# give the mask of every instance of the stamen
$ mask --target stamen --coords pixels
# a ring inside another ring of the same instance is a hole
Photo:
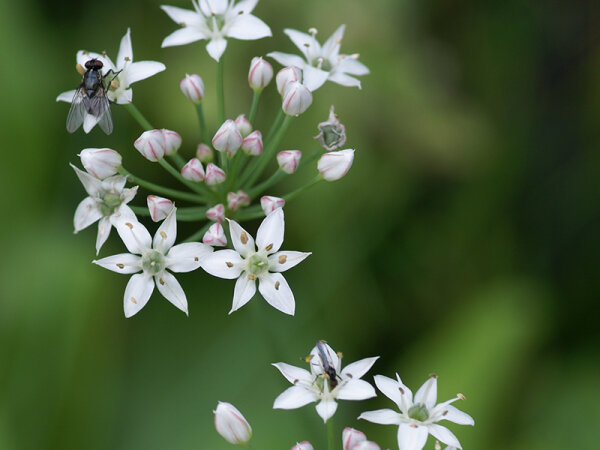
[[[133,228],[133,224],[129,222],[126,222],[125,225],[132,230]]]
[[[137,304],[137,300],[133,297],[131,297],[130,300],[132,302],[135,304]]]
[[[110,84],[110,88],[114,90],[115,90],[119,87],[119,83],[115,80],[112,80]]]
[[[233,267],[233,263],[229,262],[226,262],[227,267],[229,268]]]
[[[350,55],[350,58],[354,59],[358,59],[360,56],[360,54],[359,53],[355,53],[355,54]]]
[[[125,56],[124,59],[126,61],[131,61],[131,59],[127,56]]]
[[[317,35],[318,31],[316,28],[312,27],[308,29],[309,34],[313,35],[313,37]]]
[[[81,64],[77,63],[75,67],[77,72],[81,75],[84,75],[86,71],[86,70]]]
[[[199,258],[198,257],[194,257],[194,261],[197,261],[195,262],[199,261]]]
[[[413,423],[412,422],[409,426],[413,428],[418,428],[418,425],[417,425]]]
[[[448,414],[448,410],[445,410],[442,414],[442,416],[446,416]]]
[[[124,264],[118,263],[116,264],[118,268],[122,269],[124,268]]]
[[[248,276],[249,281],[250,280],[254,280],[256,279],[256,275],[250,274]]]
[[[160,234],[163,239],[166,239],[167,238],[167,234],[163,231],[161,231]]]
[[[240,236],[240,239],[241,241],[244,245],[247,244],[248,240],[248,236],[247,236],[246,232],[242,232]]]
[[[273,244],[272,243],[268,245],[265,249],[266,251],[270,251],[273,247]]]
[[[278,259],[279,264],[283,264],[285,263],[287,259],[287,255],[280,255]]]
[[[275,284],[275,289],[278,290],[279,290],[280,284],[280,283],[278,280]]]
[[[430,373],[429,376],[431,378],[437,378],[437,375],[434,373]]]
[[[402,395],[406,394],[405,393],[404,389],[402,387],[398,387],[399,390]]]
[[[161,285],[165,285],[165,281],[161,278],[160,277],[159,281]]]
[[[462,393],[458,393],[457,396],[460,400],[466,400],[466,398]]]

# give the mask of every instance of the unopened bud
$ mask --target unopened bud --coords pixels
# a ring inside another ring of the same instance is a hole
[[[380,450],[380,449],[379,445],[372,441],[364,441],[359,443],[358,443],[352,447],[351,446],[351,450]]]
[[[164,155],[170,155],[176,152],[181,145],[182,140],[180,135],[174,131],[163,129],[155,129],[144,132],[134,143],[134,147],[148,160],[155,162],[164,157]]]
[[[117,173],[122,163],[122,156],[117,152],[108,148],[88,148],[82,150],[78,156],[80,157],[82,164],[88,173],[99,179],[104,179]]]
[[[195,74],[190,75],[186,74],[185,78],[181,80],[180,84],[180,88],[183,94],[194,103],[199,104],[203,100],[204,94],[204,84],[202,79],[199,75]]]
[[[225,208],[223,204],[218,204],[206,211],[206,217],[210,220],[221,223],[225,220]]]
[[[181,136],[177,133],[173,131],[165,129],[161,129],[165,140],[165,155],[171,155],[177,152],[181,145],[182,141]]]
[[[196,152],[196,156],[201,162],[206,163],[211,162],[213,159],[213,153],[209,146],[203,143],[200,143],[197,148]]]
[[[189,162],[185,164],[181,171],[182,176],[186,179],[192,181],[196,182],[200,182],[204,180],[205,176],[204,169],[200,160],[196,158],[192,158]]]
[[[354,149],[347,149],[344,150],[326,153],[319,159],[317,166],[318,170],[325,180],[330,181],[340,180],[349,170],[352,165],[354,156]]]
[[[248,77],[248,81],[251,88],[255,91],[259,91],[269,84],[273,76],[273,69],[270,63],[266,61],[261,57],[254,57],[251,62]]]
[[[273,211],[278,208],[282,208],[285,204],[285,199],[272,196],[263,196],[260,200],[261,207],[266,215],[267,215]]]
[[[238,130],[242,136],[244,138],[249,135],[252,131],[252,126],[250,122],[246,118],[244,114],[240,114],[235,120],[235,123]]]
[[[290,82],[298,82],[301,80],[302,72],[298,67],[294,66],[290,66],[282,69],[277,73],[276,78],[276,83],[279,94],[283,96],[287,87]]]
[[[250,204],[250,199],[246,192],[240,190],[235,193],[230,191],[227,195],[228,209],[231,211],[235,211],[241,207],[246,206]]]
[[[282,109],[287,115],[296,116],[305,112],[312,103],[313,97],[311,91],[298,81],[292,81],[286,86],[282,104]]]
[[[295,172],[298,166],[299,161],[301,157],[301,151],[297,150],[286,150],[278,153],[277,156],[277,161],[279,165],[280,169],[289,174],[291,174]]]
[[[345,427],[342,434],[343,446],[343,450],[350,450],[357,444],[366,440],[366,435],[358,430],[349,427]]]
[[[250,155],[256,156],[261,154],[263,150],[262,134],[259,130],[255,130],[246,137],[244,139],[241,146],[242,150],[246,153]]]
[[[206,184],[212,186],[221,183],[226,179],[226,175],[224,171],[213,163],[209,163],[206,168],[205,179]]]
[[[345,126],[339,122],[337,116],[334,112],[334,106],[332,105],[330,109],[328,121],[319,123],[318,127],[319,133],[314,139],[318,139],[322,147],[327,151],[331,151],[339,149],[345,144],[346,140]]]
[[[218,246],[227,246],[227,239],[224,232],[222,225],[217,222],[210,226],[208,230],[202,238],[202,242],[213,247]]]
[[[151,218],[153,222],[158,222],[165,219],[171,211],[174,206],[173,202],[169,199],[153,195],[149,195],[147,198],[147,203]]]
[[[291,448],[290,450],[314,450],[313,446],[308,441],[305,441],[298,443],[292,447]]]
[[[224,402],[219,402],[215,411],[214,410],[215,418],[214,416],[215,427],[218,433],[226,440],[232,444],[238,445],[247,443],[252,438],[252,429],[250,425],[238,409],[233,406],[232,404]]]
[[[233,120],[228,119],[221,126],[214,136],[212,140],[213,147],[218,151],[226,152],[229,156],[233,156],[241,146],[243,140],[242,136]]]

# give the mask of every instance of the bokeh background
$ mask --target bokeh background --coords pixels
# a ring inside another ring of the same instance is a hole
[[[259,297],[228,317],[234,282],[210,278],[201,271],[180,276],[190,302],[189,319],[156,294],[140,314],[128,320],[123,317],[122,297],[127,278],[93,266],[95,227],[73,236],[71,215],[85,193],[68,165],[84,147],[113,147],[123,154],[126,167],[155,181],[167,177],[139,156],[131,145],[141,130],[124,109],[114,106],[115,134],[66,134],[64,123],[69,105],[55,103],[55,95],[78,85],[73,59],[78,49],[117,51],[121,36],[131,26],[135,59],[164,61],[168,71],[134,86],[134,102],[156,126],[177,130],[184,138],[183,155],[190,157],[200,136],[193,108],[180,93],[178,83],[185,73],[200,73],[208,87],[205,104],[211,130],[215,131],[214,64],[200,43],[161,50],[160,41],[176,27],[154,1],[56,2],[27,0],[0,2],[2,164],[0,168],[2,199],[0,278],[0,449],[225,449],[230,446],[214,431],[211,414],[218,400],[234,402],[254,426],[254,449],[285,449],[304,438],[325,449],[325,428],[311,405],[295,411],[272,411],[272,402],[289,384],[269,363],[281,361],[299,365],[317,339],[325,339],[350,362],[370,355],[382,356],[368,376],[398,372],[415,391],[432,371],[438,374],[441,401],[462,391],[468,399],[458,406],[475,417],[475,428],[450,425],[466,449],[597,449],[600,414],[599,308],[600,142],[600,45],[598,4],[561,2],[397,0],[261,1],[254,12],[271,26],[275,38],[249,42],[231,40],[225,56],[228,117],[249,111],[251,93],[245,81],[250,58],[274,50],[297,52],[281,30],[317,27],[322,41],[342,23],[348,24],[342,52],[357,53],[373,73],[362,78],[363,90],[325,84],[286,138],[282,146],[311,151],[317,123],[325,119],[332,102],[348,130],[348,146],[357,149],[354,167],[342,181],[319,185],[286,207],[286,249],[313,251],[311,258],[287,274],[296,296],[298,314],[292,319],[271,308]],[[364,402],[342,402],[334,419],[337,430],[347,425],[361,429],[384,448],[396,448],[396,429],[355,420],[361,411],[393,406],[383,395]],[[266,130],[280,101],[273,87],[266,92],[258,114],[258,127]],[[310,169],[269,192],[278,195],[312,177]],[[100,253],[105,256],[124,250],[115,233]],[[181,237],[195,230],[183,225]],[[253,233],[259,222],[246,224]],[[190,8],[184,0],[171,4]]]

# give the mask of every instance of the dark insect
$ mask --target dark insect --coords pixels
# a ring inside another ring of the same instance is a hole
[[[112,82],[117,75],[111,70],[105,75],[102,74],[103,63],[99,60],[94,58],[89,60],[85,63],[85,70],[78,64],[78,70],[82,72],[83,78],[75,94],[67,117],[66,126],[68,132],[72,133],[80,127],[83,123],[86,115],[91,115],[96,118],[101,129],[107,134],[111,134],[113,130],[113,125],[110,107],[110,102],[107,96],[107,86],[105,86],[105,78],[114,73],[114,75],[108,85]]]
[[[317,341],[316,345],[323,368],[325,373],[329,379],[330,388],[333,390],[338,384],[338,378],[340,378],[335,369],[330,363],[330,358],[327,353],[327,349],[324,341]]]

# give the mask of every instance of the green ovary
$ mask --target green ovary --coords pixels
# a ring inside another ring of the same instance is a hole
[[[122,201],[119,195],[114,194],[110,193],[106,193],[99,204],[99,208],[101,212],[104,216],[108,216],[112,215],[117,208],[121,205]]]
[[[268,270],[269,265],[266,257],[258,255],[259,254],[254,254],[248,259],[247,263],[248,273],[257,276]]]
[[[144,272],[154,275],[159,273],[164,270],[164,258],[163,254],[154,250],[143,256],[142,265]]]
[[[429,414],[427,409],[425,405],[421,403],[418,403],[414,405],[408,410],[408,414],[410,418],[423,422],[429,418]]]

